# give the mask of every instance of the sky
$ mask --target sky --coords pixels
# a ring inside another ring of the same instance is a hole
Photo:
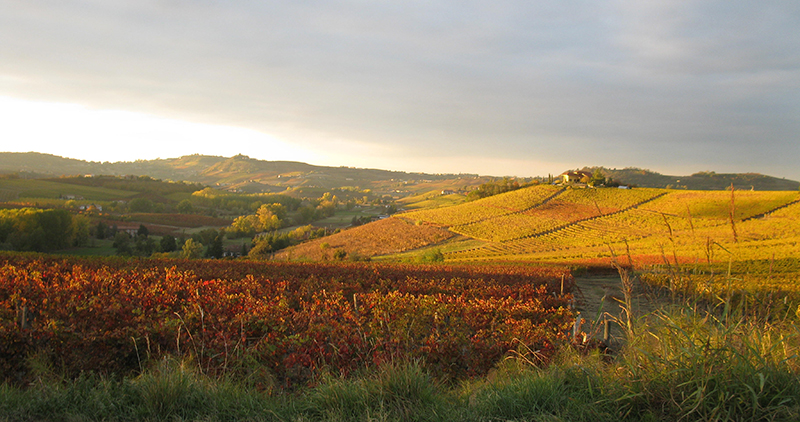
[[[498,176],[538,176],[586,166],[646,168],[666,174],[685,175],[700,171],[753,172],[800,180],[800,3],[795,1],[684,0],[420,1],[92,0],[0,0],[0,151],[35,151],[94,161],[128,161],[199,154],[230,156],[241,154],[264,160],[296,160],[313,164],[441,173],[473,173]]]

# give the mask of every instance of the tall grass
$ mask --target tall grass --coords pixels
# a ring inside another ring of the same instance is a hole
[[[619,383],[620,409],[626,416],[657,408],[666,419],[677,420],[800,420],[800,333],[796,325],[772,325],[760,322],[721,320],[710,314],[701,315],[688,308],[669,312],[660,312],[642,321],[648,327],[638,336],[631,338],[617,362],[617,375]]]
[[[226,378],[211,378],[201,373],[195,364],[167,359],[144,364],[142,373],[134,378],[112,379],[86,374],[72,380],[55,372],[45,353],[33,354],[25,360],[36,382],[23,389],[0,385],[0,421],[74,420],[147,421],[466,421],[800,421],[800,326],[795,318],[752,318],[753,310],[729,302],[701,307],[695,297],[682,305],[670,305],[643,317],[634,311],[631,296],[636,275],[620,265],[625,290],[624,311],[618,320],[625,325],[625,340],[613,354],[564,343],[550,364],[534,357],[536,352],[511,354],[485,377],[459,382],[435,379],[422,361],[391,363],[353,377],[322,376],[315,387],[297,392],[276,392],[269,374],[261,372],[257,361],[240,368],[233,368]],[[730,300],[730,295],[721,295],[718,300]]]
[[[324,377],[317,386],[298,393],[263,394],[240,383],[204,377],[189,364],[166,360],[158,363],[134,379],[112,380],[86,375],[72,382],[49,377],[26,389],[0,387],[0,420],[176,420],[375,421],[641,421],[800,421],[800,328],[794,325],[714,318],[713,314],[697,312],[689,306],[659,312],[634,320],[636,337],[629,338],[623,349],[613,356],[564,345],[551,365],[519,356],[502,361],[487,377],[456,383],[433,379],[422,362],[403,362],[385,365],[376,370],[352,378]]]

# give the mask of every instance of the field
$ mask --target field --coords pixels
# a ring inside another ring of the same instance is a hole
[[[648,189],[619,190],[615,189],[570,189],[551,198],[544,203],[532,199],[527,210],[500,214],[488,207],[462,208],[465,213],[457,213],[455,209],[469,204],[446,209],[407,213],[402,216],[448,227],[454,232],[484,242],[483,246],[450,251],[444,256],[449,260],[508,260],[586,263],[601,261],[609,262],[611,251],[629,251],[643,264],[661,263],[663,254],[682,262],[707,261],[708,246],[734,254],[737,259],[770,259],[775,252],[779,256],[800,256],[797,247],[800,216],[799,194],[795,192],[709,191],[679,191]],[[505,200],[505,194],[490,198],[495,204]],[[515,209],[525,208],[523,203]]]
[[[332,260],[336,251],[343,251],[350,259],[397,253],[419,248],[432,244],[436,244],[453,236],[452,232],[430,225],[417,225],[401,218],[391,217],[368,224],[348,229],[333,235],[303,243],[299,245],[282,250],[275,254],[274,260],[312,260],[317,261]]]
[[[109,201],[128,198],[138,192],[98,187],[77,185],[44,180],[26,179],[0,179],[0,201],[8,201],[37,198],[46,199],[53,199],[66,198],[67,196],[80,197],[90,200],[103,201]]]
[[[0,390],[0,412],[12,420],[66,419],[77,420],[440,420],[444,421],[537,420],[603,421],[741,420],[800,421],[800,192],[586,189],[537,186],[454,206],[407,212],[286,249],[267,262],[57,257],[6,253],[0,256],[0,369],[7,386]],[[420,261],[430,255],[445,261],[430,265],[387,263]],[[369,258],[382,263],[345,262]]]
[[[407,212],[402,214],[402,217],[411,220],[422,221],[448,227],[470,224],[532,208],[543,203],[553,196],[562,192],[558,189],[550,186],[538,186],[522,189],[450,207]]]
[[[461,194],[442,194],[440,189],[437,191],[432,191],[417,195],[408,196],[397,201],[399,205],[406,209],[412,210],[417,209],[427,209],[447,207],[457,205],[465,201],[465,196]]]
[[[193,214],[168,214],[146,213],[132,213],[128,214],[130,221],[168,226],[172,226],[186,228],[209,227],[221,227],[230,225],[230,220],[208,216]]]
[[[562,339],[573,318],[567,308],[571,278],[566,270],[547,267],[500,266],[471,267],[346,264],[250,263],[234,262],[57,258],[15,254],[1,256],[0,283],[0,365],[5,383],[30,383],[26,356],[36,355],[71,377],[88,370],[106,374],[130,374],[165,356],[190,358],[205,375],[264,369],[263,388],[294,388],[314,381],[324,369],[345,375],[395,360],[424,359],[439,375],[459,378],[484,374],[507,353],[520,347],[538,350],[543,360],[553,356],[554,342]]]

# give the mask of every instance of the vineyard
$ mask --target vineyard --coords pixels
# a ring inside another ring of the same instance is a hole
[[[336,251],[342,251],[352,259],[354,258],[397,253],[438,243],[452,237],[453,233],[441,228],[429,225],[417,225],[404,219],[394,217],[377,221],[368,225],[352,228],[333,235],[300,244],[278,252],[275,256],[275,260],[284,260],[288,259],[324,261],[333,259]]]
[[[573,317],[567,307],[572,279],[566,270],[546,267],[506,266],[473,267],[348,264],[259,263],[250,262],[55,258],[33,255],[0,255],[0,369],[6,382],[23,383],[28,379],[26,358],[35,355],[55,365],[59,372],[75,376],[85,369],[108,374],[130,374],[162,356],[190,357],[201,373],[254,375],[250,372],[260,370],[264,388],[278,386],[291,388],[312,382],[321,370],[347,374],[397,359],[422,359],[438,374],[456,378],[484,374],[507,353],[520,347],[538,351],[543,360],[552,354],[554,342],[564,338]]]
[[[653,200],[665,193],[655,189],[639,189],[631,191],[615,189],[560,189],[550,186],[537,186],[487,198],[480,201],[440,210],[429,210],[404,214],[408,218],[419,218],[425,221],[450,227],[453,232],[477,239],[493,242],[507,242],[545,234],[578,222],[617,213]]]
[[[445,258],[449,260],[527,260],[561,262],[608,262],[613,252],[630,251],[642,265],[663,263],[666,255],[673,261],[695,262],[725,259],[728,255],[740,259],[769,259],[773,257],[799,256],[800,206],[797,202],[800,198],[797,192],[711,191],[678,191],[651,189],[567,189],[543,202],[531,202],[529,207],[517,205],[524,210],[492,216],[485,214],[480,218],[449,217],[457,208],[426,211],[426,215],[411,213],[405,215],[428,218],[429,222],[449,227],[454,233],[486,242],[481,246],[446,251]],[[496,205],[504,195],[491,198]]]
[[[403,213],[402,217],[411,220],[421,221],[444,226],[460,226],[530,209],[545,202],[550,198],[561,193],[560,189],[546,185],[542,185],[518,190],[450,207],[427,210],[414,211]]]

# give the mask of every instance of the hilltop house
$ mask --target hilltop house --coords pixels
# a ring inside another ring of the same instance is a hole
[[[576,183],[581,181],[584,177],[591,178],[592,174],[585,171],[581,171],[566,171],[560,175],[564,183]]]

